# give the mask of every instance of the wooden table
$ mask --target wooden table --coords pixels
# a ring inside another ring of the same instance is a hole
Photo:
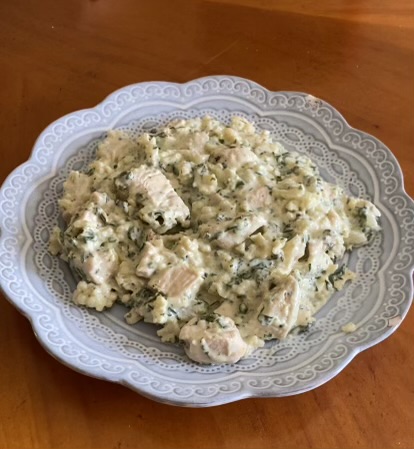
[[[273,90],[292,90],[309,92],[335,105],[354,126],[375,135],[390,147],[401,163],[406,179],[406,190],[414,196],[414,2],[409,0],[311,1],[301,0],[150,0],[1,0],[0,5],[0,79],[1,180],[28,157],[35,139],[45,126],[66,113],[94,105],[115,89],[128,84],[148,80],[184,81],[210,74],[233,74],[252,79]],[[414,448],[414,314],[412,310],[396,333],[386,341],[361,354],[336,378],[314,391],[294,397],[262,400],[249,400],[209,409],[182,409],[155,403],[121,386],[86,377],[61,365],[44,351],[34,336],[29,323],[6,300],[1,300],[0,337],[0,448],[54,448],[403,448]]]

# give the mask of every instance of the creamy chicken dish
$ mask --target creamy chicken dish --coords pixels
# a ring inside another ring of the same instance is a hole
[[[188,357],[200,363],[235,363],[268,340],[283,339],[294,329],[305,329],[313,322],[315,312],[354,275],[341,261],[345,251],[366,244],[379,228],[379,211],[371,202],[346,195],[341,188],[324,181],[314,163],[306,155],[286,151],[281,144],[274,142],[267,131],[256,131],[253,124],[240,117],[233,118],[229,127],[210,117],[173,121],[163,129],[146,133],[135,139],[119,131],[110,131],[99,145],[96,157],[85,172],[73,171],[65,183],[63,197],[58,201],[66,224],[63,230],[56,228],[50,242],[50,251],[68,262],[80,280],[73,296],[73,302],[101,311],[119,302],[129,307],[126,322],[133,324],[141,320],[159,325],[158,335],[165,342],[182,342]]]

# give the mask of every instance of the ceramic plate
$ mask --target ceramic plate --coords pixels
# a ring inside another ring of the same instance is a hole
[[[35,334],[46,349],[59,360],[74,369],[88,375],[125,385],[141,394],[161,402],[192,407],[212,406],[251,397],[273,397],[291,395],[311,390],[335,376],[361,351],[382,341],[394,331],[408,312],[412,297],[412,279],[414,247],[414,205],[404,191],[400,168],[392,153],[377,139],[348,125],[344,119],[332,106],[310,95],[293,92],[271,92],[253,82],[236,77],[214,76],[179,84],[160,82],[141,83],[118,90],[94,108],[71,113],[48,126],[36,142],[30,160],[15,170],[3,184],[0,195],[0,279],[5,296],[31,321]],[[280,342],[271,342],[237,364],[225,366],[203,366],[189,361],[181,347],[160,343],[155,327],[142,322],[130,327],[123,320],[124,309],[119,305],[103,314],[74,306],[70,298],[75,286],[75,280],[65,263],[49,255],[47,247],[49,236],[59,217],[57,201],[62,191],[62,185],[70,170],[83,168],[92,160],[99,138],[108,130],[114,128],[125,129],[135,134],[164,125],[172,119],[202,116],[207,114],[227,123],[233,115],[245,116],[259,128],[267,130],[288,149],[305,153],[312,158],[327,181],[336,182],[349,194],[372,200],[380,210],[382,231],[370,245],[354,251],[347,262],[358,275],[358,279],[338,294],[318,313],[316,323],[309,331]],[[341,327],[350,322],[356,323],[357,330],[349,334],[342,333]]]

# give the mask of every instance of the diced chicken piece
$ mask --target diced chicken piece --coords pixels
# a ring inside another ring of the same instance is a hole
[[[200,272],[186,266],[182,265],[168,268],[154,275],[149,281],[148,285],[152,288],[164,294],[173,305],[180,306],[185,306],[198,290],[201,284],[203,279]]]
[[[269,191],[269,188],[265,186],[262,186],[246,194],[246,202],[248,210],[254,210],[265,207],[270,205],[272,201],[272,197]]]
[[[129,181],[129,197],[133,200],[140,194],[143,200],[144,205],[139,212],[140,217],[159,233],[165,232],[173,227],[178,223],[187,226],[190,213],[189,209],[175,191],[170,182],[159,170],[145,166],[141,166],[131,171],[131,178]]]
[[[170,251],[164,248],[162,242],[154,239],[151,244],[148,240],[145,244],[140,261],[136,269],[136,275],[140,277],[148,278],[152,276],[156,270],[163,269],[169,263],[176,263],[177,257]]]
[[[297,235],[291,239],[287,241],[283,249],[284,260],[277,266],[277,270],[278,274],[284,275],[288,275],[292,271],[293,267],[298,260],[303,256],[305,252],[306,244],[304,239],[301,235]]]
[[[247,354],[248,347],[241,337],[240,333],[233,320],[227,317],[218,317],[215,321],[209,322],[202,320],[192,320],[182,327],[179,338],[184,344],[185,351],[189,358],[197,362],[206,364],[235,363]]]
[[[271,333],[273,337],[281,339],[285,338],[293,326],[296,322],[299,309],[299,288],[296,280],[293,276],[289,276],[278,282],[276,286],[270,291],[268,296],[264,300],[258,316],[258,320],[262,327],[264,333]]]
[[[226,249],[229,249],[241,243],[258,229],[266,224],[266,220],[263,216],[250,215],[248,216],[243,216],[235,220],[230,227],[219,235],[216,241],[219,246]]]
[[[116,271],[118,267],[118,258],[116,252],[112,249],[104,252],[97,252],[93,254],[85,260],[82,267],[83,271],[90,280],[97,284],[104,284]]]
[[[101,311],[112,306],[117,298],[117,294],[113,292],[108,284],[97,285],[92,283],[88,283],[84,281],[80,281],[78,284],[73,296],[73,300],[75,304],[80,305],[84,305],[91,308],[95,308],[97,311]]]
[[[64,193],[62,197],[59,201],[59,205],[62,211],[63,218],[68,222],[73,215],[78,211],[80,207],[84,205],[89,199],[91,192],[92,178],[91,178],[85,174],[74,171],[72,171],[64,184]]]

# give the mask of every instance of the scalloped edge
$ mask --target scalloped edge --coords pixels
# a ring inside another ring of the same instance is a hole
[[[113,379],[95,371],[82,368],[75,364],[71,363],[70,357],[64,357],[47,344],[32,315],[24,310],[17,298],[11,298],[3,286],[3,279],[0,277],[0,289],[7,300],[24,316],[29,320],[35,335],[42,347],[59,362],[75,371],[87,376],[120,384],[152,400],[171,405],[189,407],[207,407],[220,405],[250,398],[262,398],[292,396],[312,390],[324,384],[340,373],[359,353],[383,341],[396,331],[406,316],[412,304],[413,298],[413,279],[414,265],[409,270],[410,274],[409,297],[406,308],[399,321],[390,327],[387,331],[370,341],[352,349],[340,365],[303,387],[276,394],[272,392],[239,392],[231,397],[218,394],[217,400],[202,402],[189,402],[178,400],[170,400],[161,394],[159,395],[152,394],[123,378]],[[268,93],[275,94],[280,93],[292,95],[308,96],[333,111],[348,131],[354,131],[363,134],[385,149],[397,168],[400,181],[397,190],[414,210],[414,202],[404,188],[404,176],[397,159],[388,147],[373,135],[351,126],[340,112],[326,101],[307,93],[295,91],[272,91],[253,81],[240,77],[228,75],[213,75],[195,79],[182,83],[163,81],[153,81],[131,84],[118,89],[108,95],[100,102],[93,107],[74,111],[64,115],[51,123],[40,133],[35,142],[28,160],[17,167],[9,174],[1,185],[0,191],[2,195],[5,186],[9,184],[11,178],[22,170],[32,162],[38,145],[54,126],[76,115],[83,113],[97,112],[118,95],[125,90],[140,86],[153,85],[172,85],[183,86],[198,83],[212,79],[224,78],[247,83]],[[0,227],[0,242],[5,236]]]

